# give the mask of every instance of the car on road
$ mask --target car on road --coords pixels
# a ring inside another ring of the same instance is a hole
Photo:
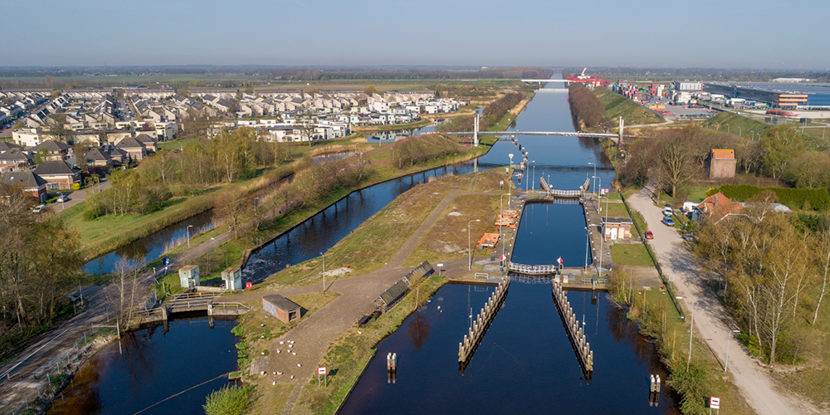
[[[669,216],[664,216],[661,222],[666,225],[672,227],[674,226],[674,223],[671,217]]]
[[[652,232],[653,231],[647,230],[644,235],[646,239],[654,239],[654,236]]]
[[[56,203],[62,203],[68,201],[68,197],[65,195],[61,194],[57,199]]]

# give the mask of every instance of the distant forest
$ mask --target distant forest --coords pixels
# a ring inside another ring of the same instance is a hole
[[[771,70],[734,69],[712,68],[645,68],[623,67],[599,67],[593,68],[589,67],[585,74],[592,75],[598,75],[613,80],[620,78],[631,81],[640,78],[644,80],[681,79],[719,81],[758,82],[768,82],[775,78],[802,78],[815,79],[819,82],[830,82],[830,72],[826,71]],[[568,73],[579,74],[583,68],[565,68]]]

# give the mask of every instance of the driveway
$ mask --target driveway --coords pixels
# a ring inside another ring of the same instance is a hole
[[[661,208],[654,205],[652,201],[652,191],[648,186],[629,199],[631,206],[643,215],[654,235],[654,239],[650,242],[667,276],[673,276],[677,289],[677,296],[683,297],[687,310],[695,309],[694,324],[699,334],[707,343],[720,362],[724,363],[730,330],[727,324],[731,319],[726,310],[711,291],[702,286],[699,267],[693,256],[684,245],[680,236],[675,230],[660,223],[662,216]],[[794,414],[816,414],[822,413],[804,399],[797,400],[793,398],[794,393],[782,390],[760,365],[741,347],[734,340],[729,358],[728,369],[734,376],[734,382],[748,403],[759,415]]]
[[[51,206],[55,212],[60,212],[65,209],[68,209],[75,205],[84,201],[87,197],[90,194],[103,191],[110,187],[110,182],[103,179],[104,180],[100,183],[91,187],[75,191],[60,191],[64,194],[69,196],[69,200],[63,203],[56,203]]]

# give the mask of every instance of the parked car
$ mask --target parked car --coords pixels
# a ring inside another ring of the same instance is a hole
[[[683,238],[685,240],[691,242],[695,240],[695,238],[693,234],[689,233],[684,233]]]
[[[664,216],[672,216],[673,212],[672,208],[668,207],[665,207],[662,212]]]
[[[661,222],[668,226],[673,227],[674,225],[674,223],[671,217],[669,216],[664,216]]]
[[[648,239],[654,239],[654,235],[653,235],[652,231],[648,230],[645,233],[645,238]]]
[[[62,194],[58,197],[57,202],[58,203],[62,203],[68,201],[68,197],[65,195]]]
[[[34,208],[33,209],[33,213],[41,213],[44,209],[45,211],[45,205],[39,205]]]

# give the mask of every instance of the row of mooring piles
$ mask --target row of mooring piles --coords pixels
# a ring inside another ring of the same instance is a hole
[[[387,354],[387,361],[388,383],[394,384],[396,381],[397,359],[396,353],[391,353],[391,352]]]
[[[459,361],[459,370],[463,373],[490,325],[501,307],[506,297],[509,285],[509,278],[504,278],[498,285],[470,327],[462,342],[459,343],[458,357]]]
[[[590,381],[593,368],[593,352],[591,351],[584,332],[571,307],[561,283],[554,280],[552,282],[552,296],[576,355],[579,363],[585,375],[586,381]]]

